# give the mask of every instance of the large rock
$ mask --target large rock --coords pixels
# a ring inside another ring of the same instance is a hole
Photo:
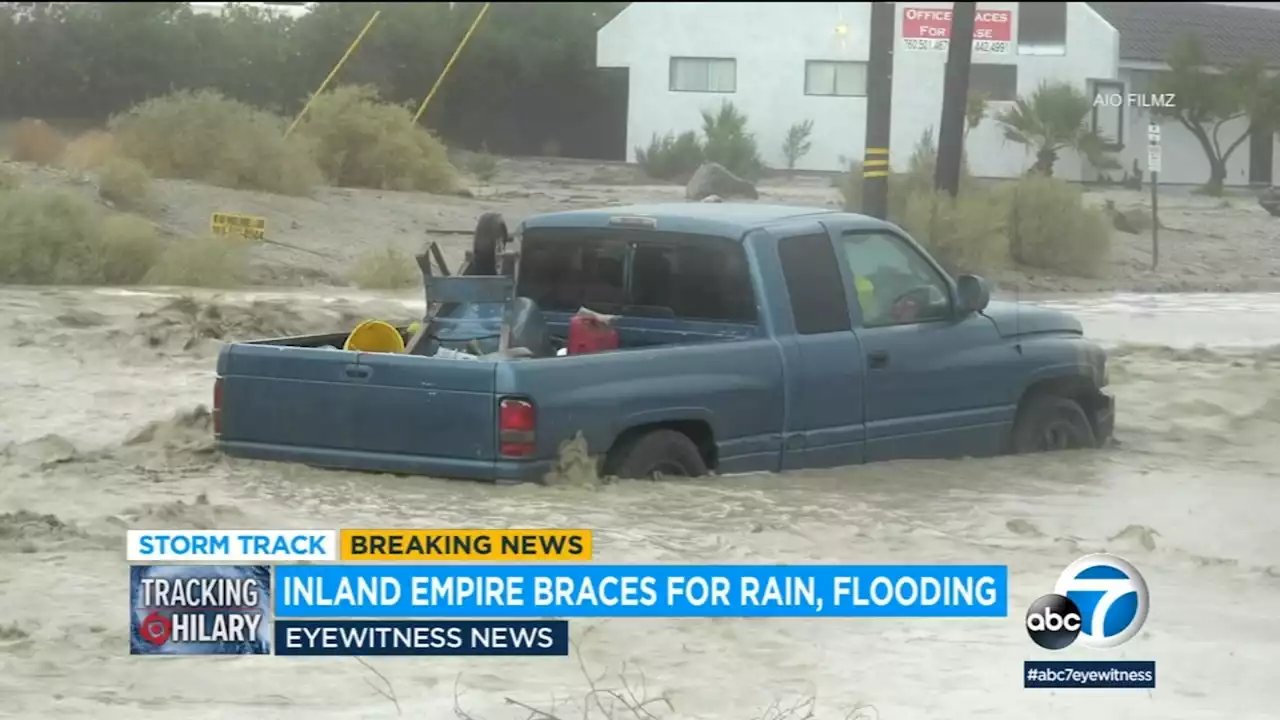
[[[705,163],[693,175],[686,188],[686,199],[698,202],[712,195],[722,198],[736,198],[759,199],[758,191],[752,183],[736,176],[718,163]]]
[[[1274,188],[1272,188],[1260,194],[1258,199],[1259,205],[1269,213],[1272,217],[1280,217],[1280,191]]]

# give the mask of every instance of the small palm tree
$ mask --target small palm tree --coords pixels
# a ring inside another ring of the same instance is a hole
[[[1037,160],[1029,172],[1051,177],[1060,150],[1070,149],[1079,153],[1091,162],[1098,161],[1103,153],[1103,141],[1088,127],[1093,105],[1088,96],[1073,85],[1060,81],[1042,83],[1030,97],[1019,97],[1013,106],[1002,111],[996,118],[1001,125],[1006,139],[1034,149]]]

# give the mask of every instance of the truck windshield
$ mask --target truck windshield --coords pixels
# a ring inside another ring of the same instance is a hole
[[[606,314],[638,315],[737,323],[756,322],[756,306],[745,254],[741,243],[722,238],[650,231],[615,230],[537,229],[526,232],[522,242],[517,293],[536,302],[545,311],[574,312],[583,307]]]

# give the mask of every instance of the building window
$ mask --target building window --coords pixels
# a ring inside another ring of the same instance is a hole
[[[1105,149],[1116,152],[1123,148],[1124,107],[1125,87],[1123,82],[1107,80],[1090,80],[1091,89],[1090,96],[1093,103],[1090,130],[1103,141]]]
[[[866,96],[866,63],[839,61],[807,61],[805,68],[805,94],[816,96],[834,96],[857,97]]]
[[[1017,32],[1018,50],[1019,54],[1044,55],[1065,55],[1066,44],[1067,2],[1019,2]]]
[[[736,92],[736,60],[731,58],[713,58],[673,57],[670,61],[670,90],[685,92],[731,93]]]
[[[1017,100],[1017,66],[1010,64],[994,64],[975,63],[971,64],[969,84],[970,92],[982,95],[989,102],[1011,102]]]

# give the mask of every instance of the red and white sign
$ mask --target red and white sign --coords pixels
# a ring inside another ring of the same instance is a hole
[[[904,48],[910,50],[946,50],[949,45],[953,15],[952,8],[942,8],[904,7],[903,11],[902,32]],[[1013,12],[1009,10],[979,9],[975,12],[973,40],[973,52],[999,54],[1012,52],[1012,36]]]

